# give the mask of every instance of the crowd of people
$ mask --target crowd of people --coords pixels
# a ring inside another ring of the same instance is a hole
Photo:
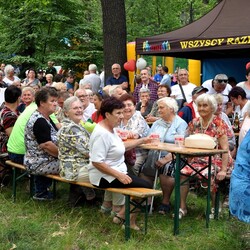
[[[199,133],[208,135],[216,140],[217,148],[224,149],[226,153],[213,157],[211,187],[212,206],[210,219],[214,217],[215,205],[215,193],[218,183],[223,181],[232,172],[231,185],[225,194],[225,207],[229,197],[230,212],[240,219],[249,223],[250,206],[248,197],[250,194],[248,148],[249,148],[250,108],[249,94],[250,88],[250,69],[246,70],[246,81],[233,86],[229,84],[227,75],[222,73],[198,86],[190,82],[187,69],[178,69],[175,75],[170,75],[166,66],[158,66],[156,75],[152,76],[150,68],[142,69],[136,79],[136,85],[132,94],[127,78],[121,72],[121,66],[115,62],[112,66],[112,75],[108,77],[104,84],[104,77],[97,74],[97,66],[91,63],[78,84],[75,80],[74,74],[69,71],[64,80],[50,61],[46,73],[32,69],[27,70],[25,79],[21,80],[15,74],[14,66],[1,64],[0,77],[0,87],[5,89],[0,114],[1,154],[8,154],[9,159],[17,163],[24,164],[31,174],[35,175],[35,192],[33,200],[49,200],[54,197],[50,191],[51,180],[45,177],[46,174],[59,174],[63,178],[73,181],[87,181],[100,188],[115,187],[141,187],[152,188],[157,171],[163,195],[163,199],[157,210],[159,214],[168,214],[171,210],[171,195],[175,185],[175,180],[171,168],[174,159],[172,153],[153,150],[149,151],[138,147],[140,144],[155,143],[155,139],[152,135],[157,134],[161,142],[174,143],[175,134],[187,136]],[[113,222],[120,225],[125,219],[125,196],[105,191],[101,211],[113,215]],[[69,205],[77,206],[80,200],[93,201],[97,196],[92,188],[84,188],[71,184],[69,192]],[[182,166],[182,181],[194,174],[194,169],[202,171],[203,176],[207,176],[207,169],[203,169],[208,163],[208,157],[187,159],[192,168],[188,165]],[[181,203],[179,213],[180,219],[188,214],[187,199],[190,184],[181,185]],[[138,230],[134,213],[131,217],[131,228]],[[2,171],[0,177],[2,182],[10,175],[10,171]],[[1,169],[7,169],[3,161],[1,163]],[[237,117],[237,131],[235,123]]]

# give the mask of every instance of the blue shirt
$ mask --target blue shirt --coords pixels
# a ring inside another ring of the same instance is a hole
[[[106,82],[106,85],[118,85],[123,83],[124,82],[128,82],[127,78],[125,77],[127,76],[121,75],[120,74],[119,78],[116,78],[112,76],[110,78],[109,76]]]

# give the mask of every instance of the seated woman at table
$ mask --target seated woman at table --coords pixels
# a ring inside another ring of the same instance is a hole
[[[160,137],[160,141],[167,143],[174,143],[174,135],[184,135],[187,127],[187,123],[181,118],[177,115],[178,107],[176,100],[170,97],[165,97],[157,101],[159,116],[161,118],[154,122],[148,134],[158,133]],[[150,150],[146,161],[142,170],[142,177],[152,181],[155,175],[156,167],[160,171],[158,172],[160,180],[161,188],[163,192],[163,197],[162,204],[159,206],[158,211],[161,215],[170,212],[170,197],[172,193],[174,186],[174,178],[169,175],[168,170],[170,164],[172,160],[172,154],[165,151],[161,152],[160,159],[159,158],[159,150]]]
[[[127,167],[124,161],[124,155],[125,151],[144,143],[151,142],[152,140],[148,138],[142,138],[125,142],[122,142],[119,136],[115,133],[114,128],[118,126],[123,118],[123,114],[124,104],[119,100],[113,97],[103,100],[100,111],[104,119],[96,125],[94,130],[90,138],[90,164],[88,165],[90,182],[94,185],[101,188],[116,187],[116,188],[135,187],[142,187],[151,188],[150,183],[134,175],[127,174]],[[123,206],[116,216],[112,219],[114,223],[119,224],[125,217],[125,206]],[[131,229],[140,230],[135,223],[135,216],[132,216],[130,223]]]
[[[250,177],[249,179],[250,173],[250,160],[249,156],[250,144],[250,131],[248,131],[242,142],[239,147],[236,160],[234,165],[234,170],[232,171],[230,183],[229,202],[229,206],[231,214],[235,216],[240,220],[247,223],[250,223]]]
[[[124,94],[118,99],[123,102],[124,106],[123,114],[123,118],[121,122],[118,127],[127,132],[127,138],[130,139],[137,139],[142,137],[146,137],[149,131],[149,127],[147,123],[140,113],[140,111],[137,111],[135,107],[135,101],[134,97],[128,94]],[[141,148],[137,148],[135,149],[134,149],[136,154],[136,158],[135,162],[133,166],[130,165],[129,162],[125,162],[128,163],[127,165],[129,173],[133,174],[138,175],[141,167],[147,156],[147,150],[139,149]]]
[[[58,156],[60,163],[59,170],[60,168],[60,175],[61,177],[71,181],[78,181],[89,182],[87,164],[89,164],[89,134],[80,124],[82,117],[83,113],[83,109],[81,101],[75,96],[72,96],[65,100],[63,106],[63,110],[66,118],[62,122],[62,127],[57,134],[58,138],[58,148],[59,152]],[[71,184],[70,189],[69,200],[70,204],[74,206],[78,203],[80,199],[86,197],[86,200],[91,200],[95,198],[95,193],[93,189],[82,187],[75,185]]]
[[[50,115],[56,110],[58,93],[54,88],[44,88],[36,93],[35,100],[36,105],[37,103],[37,108],[30,117],[27,123],[25,130],[25,143],[26,151],[24,159],[24,164],[30,173],[35,175],[35,194],[32,199],[41,200],[49,200],[53,198],[52,194],[48,190],[52,183],[52,180],[42,175],[51,174],[58,174],[59,172],[58,150],[57,143],[57,128],[53,121],[51,120]]]
[[[190,122],[188,127],[187,134],[188,135],[199,133],[206,134],[216,139],[218,144],[218,149],[228,150],[221,155],[217,155],[212,158],[212,165],[211,172],[212,176],[211,185],[211,194],[212,200],[211,219],[214,215],[216,181],[221,181],[225,179],[227,171],[227,168],[231,166],[233,162],[229,151],[228,138],[229,132],[228,127],[224,121],[218,116],[214,115],[217,109],[217,103],[213,95],[206,94],[202,94],[196,99],[196,103],[200,117],[199,118],[195,118]],[[188,183],[181,186],[181,200],[179,214],[180,219],[187,214],[186,198],[187,198],[189,187]],[[208,157],[195,157],[190,160],[190,164],[197,170],[199,170],[208,165]],[[185,166],[181,171],[183,175],[181,176],[182,181],[188,178],[187,176],[195,174],[195,171],[188,166]],[[207,167],[201,171],[201,174],[207,177],[208,171]]]

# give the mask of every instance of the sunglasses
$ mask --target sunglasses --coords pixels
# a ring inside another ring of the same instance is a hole
[[[227,83],[228,83],[228,80],[219,79],[215,80],[219,83],[224,83],[222,82]]]

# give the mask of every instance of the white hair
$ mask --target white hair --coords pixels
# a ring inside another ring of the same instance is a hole
[[[177,114],[178,110],[178,106],[177,102],[174,98],[170,97],[166,97],[159,99],[157,102],[158,106],[159,104],[159,103],[163,102],[167,107],[172,108],[175,114]]]
[[[91,64],[88,66],[88,70],[91,71],[96,71],[97,70],[97,66],[95,64]]]
[[[214,114],[217,110],[217,102],[214,96],[209,94],[203,93],[205,94],[201,94],[200,97],[199,95],[195,101],[196,105],[198,106],[199,103],[203,102],[209,104],[212,109],[212,110]]]

